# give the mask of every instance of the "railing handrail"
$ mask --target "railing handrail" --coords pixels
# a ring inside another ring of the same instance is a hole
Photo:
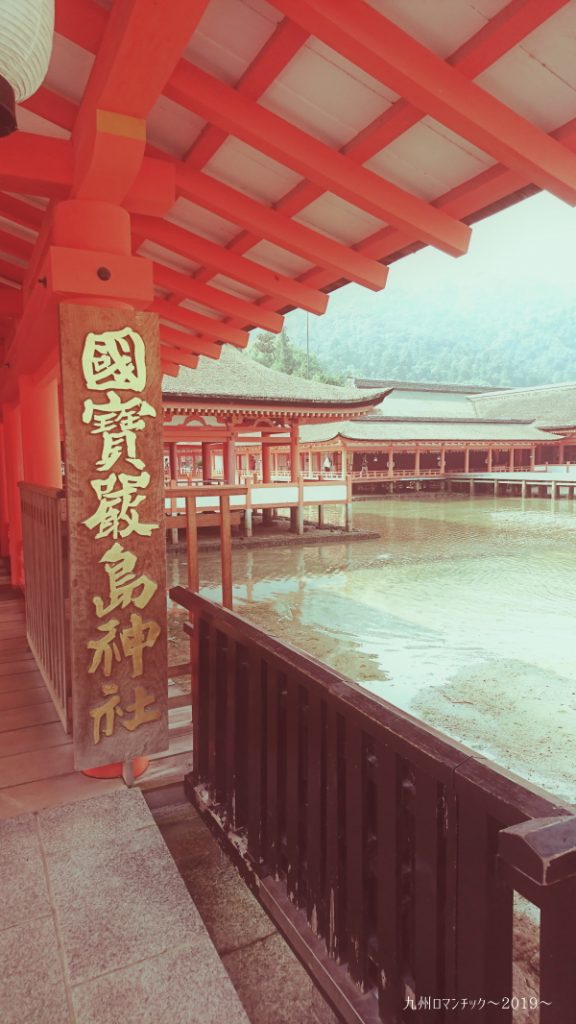
[[[64,488],[57,488],[42,486],[26,481],[19,481],[18,484],[21,493],[35,494],[54,499],[65,498],[66,493]]]

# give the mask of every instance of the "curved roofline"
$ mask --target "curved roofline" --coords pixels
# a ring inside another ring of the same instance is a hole
[[[383,401],[390,394],[392,389],[375,393],[374,397],[365,400],[349,399],[322,399],[318,400],[303,398],[292,399],[288,398],[272,397],[264,399],[258,398],[240,398],[236,396],[226,396],[215,394],[191,394],[171,392],[163,392],[162,398],[165,404],[191,405],[196,406],[207,403],[243,407],[255,407],[264,408],[281,406],[290,408],[301,407],[311,408],[317,410],[324,408],[334,410],[341,408],[352,409],[369,409]]]

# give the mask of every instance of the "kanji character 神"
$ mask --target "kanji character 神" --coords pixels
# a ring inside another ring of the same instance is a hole
[[[145,429],[146,425],[145,417],[156,417],[156,410],[148,403],[136,396],[124,402],[114,390],[107,393],[108,405],[94,403],[91,398],[85,401],[82,419],[84,423],[95,423],[91,433],[102,435],[102,453],[97,465],[99,471],[106,472],[112,468],[124,452],[127,461],[140,470],[145,468],[144,462],[137,457],[136,444],[136,433]]]
[[[161,632],[159,624],[152,620],[144,621],[140,615],[135,613],[130,616],[130,625],[119,630],[119,620],[111,619],[96,628],[104,635],[100,639],[88,641],[87,647],[95,652],[88,670],[91,675],[101,667],[107,679],[111,674],[114,661],[121,662],[120,644],[124,657],[132,659],[132,678],[143,675],[143,651],[154,646]]]
[[[95,513],[83,522],[90,529],[98,528],[96,540],[111,536],[116,539],[136,533],[142,536],[150,536],[152,531],[158,528],[158,524],[145,524],[140,522],[137,507],[146,499],[146,495],[137,492],[146,489],[150,482],[150,473],[143,472],[138,475],[121,474],[117,475],[113,473],[105,479],[92,480],[91,484],[99,501],[99,506]]]
[[[151,620],[144,622],[139,614],[132,614],[130,618],[131,626],[123,629],[121,635],[122,648],[125,656],[132,659],[132,678],[141,676],[143,672],[143,653],[145,649],[153,647],[161,632],[159,624]]]
[[[100,596],[93,597],[96,613],[99,618],[109,614],[118,608],[125,608],[132,604],[141,609],[147,605],[158,589],[158,584],[144,574],[138,575],[134,572],[137,561],[136,556],[131,552],[125,550],[120,543],[116,542],[101,557],[100,562],[104,563],[109,582],[109,601],[106,605]]]
[[[99,334],[90,332],[86,337],[82,357],[82,367],[86,386],[91,390],[107,390],[111,388],[141,392],[146,384],[146,363],[144,342],[141,335],[127,327],[119,330],[103,332]]]

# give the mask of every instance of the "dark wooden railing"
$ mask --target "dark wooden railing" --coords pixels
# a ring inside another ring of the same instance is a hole
[[[277,641],[235,615],[178,586],[170,595],[192,614],[185,627],[191,635],[194,771],[187,781],[188,793],[228,838],[262,901],[344,1022],[469,1022],[511,1024],[517,1006],[527,1009],[531,1023],[572,1024],[576,1021],[576,819],[573,808],[526,784],[301,653]],[[540,931],[534,922],[535,941],[540,944],[539,998],[528,989],[512,990],[515,891],[540,908]]]
[[[28,642],[66,732],[71,732],[69,627],[66,611],[68,585],[64,528],[65,522],[65,500],[63,491],[24,483],[20,485],[25,581],[27,635]]]

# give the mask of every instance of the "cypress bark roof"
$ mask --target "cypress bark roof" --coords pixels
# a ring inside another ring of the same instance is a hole
[[[230,346],[223,346],[220,358],[216,360],[201,356],[196,369],[181,367],[178,377],[164,377],[162,388],[164,400],[179,399],[187,403],[196,404],[208,401],[230,405],[252,403],[262,404],[324,406],[346,409],[350,407],[368,411],[385,399],[387,391],[362,390],[354,387],[342,387],[305,379],[271,369],[254,360]]]

